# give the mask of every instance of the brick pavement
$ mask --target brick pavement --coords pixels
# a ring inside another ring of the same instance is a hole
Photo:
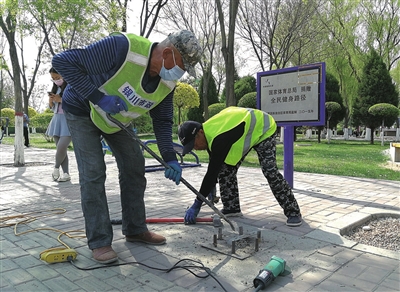
[[[283,258],[292,271],[291,275],[279,277],[267,287],[267,291],[398,291],[400,287],[399,253],[360,244],[347,240],[339,234],[350,226],[367,220],[374,214],[394,214],[400,217],[400,182],[304,173],[294,173],[294,192],[302,211],[304,222],[302,226],[291,228],[285,225],[285,218],[259,169],[240,167],[238,175],[243,217],[234,219],[235,227],[242,226],[246,235],[261,231],[261,240],[258,253],[248,248],[238,249],[237,255],[242,255],[243,259],[231,256],[226,243],[234,234],[226,222],[216,251],[210,249],[215,228],[208,223],[186,226],[182,224],[149,224],[149,228],[166,236],[168,244],[161,246],[147,246],[142,244],[125,242],[120,225],[114,225],[114,237],[113,246],[120,258],[119,263],[123,265],[92,270],[80,270],[70,263],[47,264],[39,259],[40,253],[46,249],[61,246],[57,241],[58,232],[42,230],[16,236],[12,227],[0,228],[0,291],[224,291],[214,278],[197,278],[185,269],[175,269],[168,273],[130,262],[138,262],[153,267],[168,269],[183,258],[199,261],[209,268],[218,281],[229,291],[253,291],[252,283],[261,268],[265,266],[273,255]],[[51,178],[54,150],[30,148],[25,149],[25,167],[13,168],[13,146],[1,144],[0,177],[1,217],[24,214],[34,211],[64,208],[67,212],[46,217],[39,217],[33,222],[18,226],[18,232],[36,228],[55,228],[61,230],[83,230],[84,226],[80,203],[78,176],[74,154],[70,153],[71,182],[61,183],[53,182]],[[148,182],[146,194],[147,217],[183,217],[186,208],[191,205],[194,195],[183,185],[177,186],[164,178],[163,172],[150,172],[146,174]],[[112,156],[107,155],[107,180],[106,185],[111,218],[120,218],[120,207],[117,169]],[[85,238],[68,238],[63,235],[62,240],[79,253],[74,265],[84,268],[98,266],[91,259],[91,252],[87,247]],[[184,169],[184,176],[194,187],[199,188],[206,166]],[[204,207],[199,215],[206,217],[214,214],[210,208]],[[204,270],[196,269],[197,274],[205,276]]]

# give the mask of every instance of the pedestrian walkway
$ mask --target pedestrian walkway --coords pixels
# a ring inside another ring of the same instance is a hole
[[[13,167],[14,146],[0,144],[0,205],[1,217],[21,215],[36,211],[65,209],[65,213],[42,217],[38,216],[34,222],[18,225],[17,233],[41,227],[45,229],[16,236],[13,226],[0,228],[0,291],[199,291],[254,291],[253,280],[274,255],[285,260],[292,274],[278,277],[267,287],[265,291],[400,291],[399,252],[376,248],[347,240],[339,234],[351,225],[359,224],[375,214],[390,214],[400,217],[400,182],[294,172],[294,193],[302,211],[304,222],[300,227],[286,227],[284,214],[272,194],[266,180],[259,169],[240,167],[238,176],[243,218],[232,218],[236,231],[232,231],[226,221],[215,246],[213,240],[218,231],[210,222],[193,225],[175,224],[149,224],[149,229],[167,237],[167,244],[160,246],[148,246],[138,243],[127,243],[121,231],[121,225],[114,225],[114,237],[113,246],[119,257],[119,266],[102,266],[98,269],[86,270],[77,269],[100,266],[91,257],[85,238],[70,238],[62,235],[61,240],[79,253],[73,265],[69,262],[49,264],[40,260],[40,253],[46,249],[62,246],[57,240],[59,233],[44,228],[53,228],[64,231],[84,230],[84,222],[80,202],[79,180],[74,154],[70,152],[70,169],[71,181],[60,183],[51,179],[55,150],[25,148],[25,167]],[[182,184],[178,186],[164,178],[164,172],[147,172],[147,189],[145,198],[148,218],[183,217],[186,209],[193,202],[195,195]],[[112,155],[106,155],[107,171],[106,191],[112,220],[121,218],[117,167]],[[198,190],[207,165],[184,169],[183,177]],[[200,262],[209,269],[213,277],[208,276],[203,268],[177,269],[165,271],[180,261],[179,265],[198,266]],[[231,253],[232,240],[238,237],[239,226],[243,228],[243,240],[238,241],[235,254]],[[262,235],[257,252],[251,244],[258,231]],[[214,212],[205,205],[200,213],[200,217],[210,217]],[[150,165],[154,161],[146,160]]]

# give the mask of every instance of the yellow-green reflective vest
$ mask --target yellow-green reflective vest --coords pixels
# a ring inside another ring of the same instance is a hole
[[[212,149],[213,140],[217,136],[234,128],[243,122],[245,122],[244,132],[241,138],[233,144],[224,162],[229,165],[234,166],[241,160],[243,156],[247,154],[250,149],[275,133],[277,126],[275,121],[272,116],[262,111],[255,109],[236,107],[228,107],[202,124],[204,131],[206,137],[209,149]]]
[[[128,107],[128,111],[119,113],[112,116],[127,126],[131,121],[155,107],[176,87],[176,81],[168,81],[161,79],[159,84],[155,91],[151,93],[146,93],[141,84],[145,72],[148,65],[152,43],[145,38],[132,34],[124,34],[128,40],[130,49],[123,64],[116,74],[98,89],[106,95],[117,95],[125,101]],[[104,132],[110,134],[117,132],[121,129],[107,118],[106,113],[97,105],[90,103],[91,107],[91,118],[95,125]]]

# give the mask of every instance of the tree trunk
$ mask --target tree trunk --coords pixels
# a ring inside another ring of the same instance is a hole
[[[209,67],[204,71],[203,80],[203,87],[202,89],[203,93],[202,98],[203,96],[203,105],[204,121],[207,121],[209,117],[208,108],[208,88],[211,76],[211,68]]]
[[[226,106],[232,106],[236,105],[236,102],[234,94],[234,76],[235,72],[234,55],[234,46],[235,26],[236,18],[238,10],[239,0],[231,0],[229,3],[229,28],[228,37],[226,37],[225,25],[224,16],[222,9],[221,0],[216,1],[218,11],[220,26],[221,27],[222,53],[224,58],[226,70],[226,82],[225,86],[226,92]]]

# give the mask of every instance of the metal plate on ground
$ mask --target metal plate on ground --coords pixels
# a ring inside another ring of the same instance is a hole
[[[213,239],[210,238],[210,243],[200,245],[207,249],[215,251],[219,253],[227,255],[238,259],[243,260],[251,256],[259,250],[259,245],[261,241],[261,232],[257,231],[246,234],[231,234],[223,236],[220,231],[218,235],[214,234]]]

